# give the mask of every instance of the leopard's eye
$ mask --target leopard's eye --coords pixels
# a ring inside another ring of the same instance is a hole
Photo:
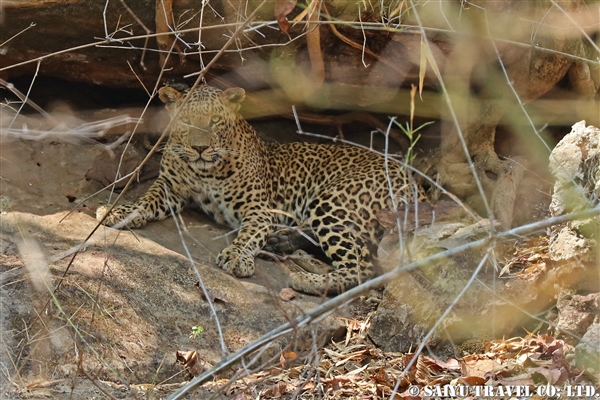
[[[188,117],[184,116],[182,117],[181,118],[181,122],[183,122],[185,124],[190,124],[190,119]]]
[[[216,115],[215,115],[211,117],[211,121],[212,123],[216,123],[220,122],[222,118],[220,116]]]

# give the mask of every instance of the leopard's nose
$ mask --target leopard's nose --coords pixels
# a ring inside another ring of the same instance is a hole
[[[191,146],[192,148],[200,154],[201,154],[209,147],[207,146]]]

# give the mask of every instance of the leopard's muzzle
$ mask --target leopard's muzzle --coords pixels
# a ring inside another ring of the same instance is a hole
[[[194,150],[198,152],[199,156],[200,155],[210,146],[191,146]]]

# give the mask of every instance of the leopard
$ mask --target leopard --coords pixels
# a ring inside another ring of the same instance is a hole
[[[423,199],[423,190],[410,175],[405,165],[384,154],[375,152],[368,148],[342,144],[301,142],[283,144],[261,139],[256,131],[238,112],[246,95],[245,89],[234,87],[222,90],[203,83],[192,90],[182,91],[166,86],[159,89],[158,94],[171,117],[169,136],[162,155],[159,174],[146,193],[135,202],[111,207],[104,205],[97,209],[96,218],[107,226],[142,228],[148,221],[161,220],[181,212],[186,205],[193,204],[218,223],[237,230],[237,237],[215,257],[217,266],[237,277],[249,277],[255,273],[255,257],[279,228],[305,230],[319,247],[328,261],[326,270],[320,267],[290,273],[288,285],[294,290],[311,294],[339,294],[373,278],[375,274],[372,251],[385,231],[376,217],[380,210]]]

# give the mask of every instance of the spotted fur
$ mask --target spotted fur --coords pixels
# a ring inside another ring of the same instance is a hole
[[[265,244],[268,236],[282,226],[293,226],[299,223],[310,230],[331,262],[329,272],[317,271],[290,274],[290,286],[297,290],[312,293],[337,293],[358,285],[374,275],[368,245],[378,242],[383,231],[375,215],[377,211],[391,205],[390,184],[398,201],[410,201],[415,186],[410,184],[406,174],[399,164],[385,159],[376,153],[357,147],[302,143],[282,144],[268,143],[261,140],[254,129],[237,113],[246,94],[242,88],[231,88],[224,91],[204,85],[195,90],[187,104],[181,105],[184,94],[169,87],[161,88],[159,95],[172,116],[180,108],[162,158],[160,174],[147,193],[134,203],[115,207],[103,222],[110,227],[127,218],[126,226],[140,228],[150,220],[161,220],[173,213],[179,213],[187,203],[193,202],[216,221],[239,230],[236,239],[217,256],[217,265],[239,277],[251,276],[254,272],[254,256]],[[105,216],[108,207],[104,206],[96,210],[99,221]]]

